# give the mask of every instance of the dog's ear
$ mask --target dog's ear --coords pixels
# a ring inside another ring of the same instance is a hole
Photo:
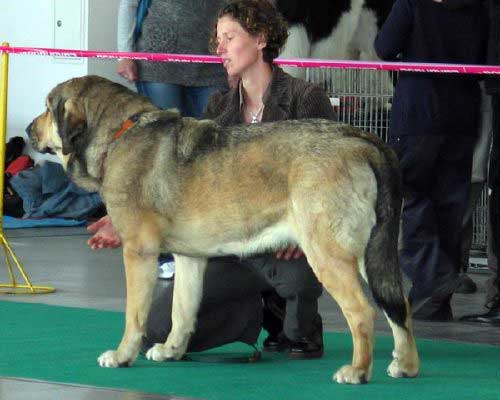
[[[219,125],[211,120],[197,120],[193,118],[183,118],[183,126],[178,134],[177,145],[177,155],[180,160],[187,161],[197,155],[205,152],[211,148],[217,143]]]
[[[53,111],[59,135],[62,142],[62,152],[66,155],[74,152],[75,148],[74,144],[76,140],[86,129],[86,121],[84,108],[82,102],[77,98],[70,98],[66,100],[60,99]]]

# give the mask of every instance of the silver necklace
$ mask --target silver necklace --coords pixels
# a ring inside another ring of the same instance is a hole
[[[251,116],[251,124],[259,123],[259,116],[263,110],[264,106],[264,104],[262,104],[259,109],[255,113],[250,110],[248,110]]]

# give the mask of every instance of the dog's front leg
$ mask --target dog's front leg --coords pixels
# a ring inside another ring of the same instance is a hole
[[[110,350],[105,352],[98,358],[98,362],[101,367],[112,367],[131,366],[137,357],[140,349],[142,338],[145,333],[147,320],[152,300],[152,296],[157,277],[157,262],[159,251],[152,237],[147,244],[140,241],[131,240],[125,242],[123,251],[126,277],[127,292],[126,313],[126,322],[124,335],[116,351]]]
[[[147,352],[146,357],[151,360],[160,361],[171,359],[179,360],[185,355],[189,340],[194,331],[196,324],[197,316],[200,305],[202,294],[204,273],[207,265],[207,259],[201,258],[194,258],[175,255],[175,275],[172,310],[172,329],[165,343],[160,343],[156,344]]]

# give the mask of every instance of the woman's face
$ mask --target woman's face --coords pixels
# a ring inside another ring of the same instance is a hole
[[[217,27],[217,47],[216,52],[223,60],[223,64],[229,76],[242,76],[248,68],[252,66],[260,59],[262,59],[262,50],[266,44],[261,35],[253,36],[248,33],[236,20],[229,16],[223,16],[218,20]]]

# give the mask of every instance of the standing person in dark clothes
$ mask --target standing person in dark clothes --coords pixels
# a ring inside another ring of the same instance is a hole
[[[403,226],[403,247],[400,253],[402,268],[412,281],[409,299],[412,305],[414,318],[435,321],[448,321],[453,319],[450,302],[453,293],[459,282],[461,255],[462,221],[469,197],[473,149],[478,133],[479,111],[481,96],[476,76],[424,73],[401,73],[395,89],[388,141],[399,157],[403,176],[404,193]],[[399,55],[403,62],[422,62],[479,64],[484,63],[486,50],[487,20],[481,0],[396,0],[392,10],[375,41],[375,47],[379,57],[385,60],[396,60]]]
[[[489,241],[489,253],[493,256],[488,258],[488,264],[493,273],[493,277],[488,282],[487,286],[488,291],[485,306],[490,310],[485,313],[464,316],[460,320],[466,322],[490,324],[496,326],[500,326],[500,282],[498,274],[498,259],[500,256],[500,78],[496,76],[489,76],[485,81],[486,92],[491,95],[492,105],[492,120],[493,142],[490,156],[488,182],[489,187],[491,191],[489,198],[489,218],[490,222]],[[500,0],[489,0],[488,4],[490,23],[490,30],[488,44],[488,64],[495,65],[500,65]]]

